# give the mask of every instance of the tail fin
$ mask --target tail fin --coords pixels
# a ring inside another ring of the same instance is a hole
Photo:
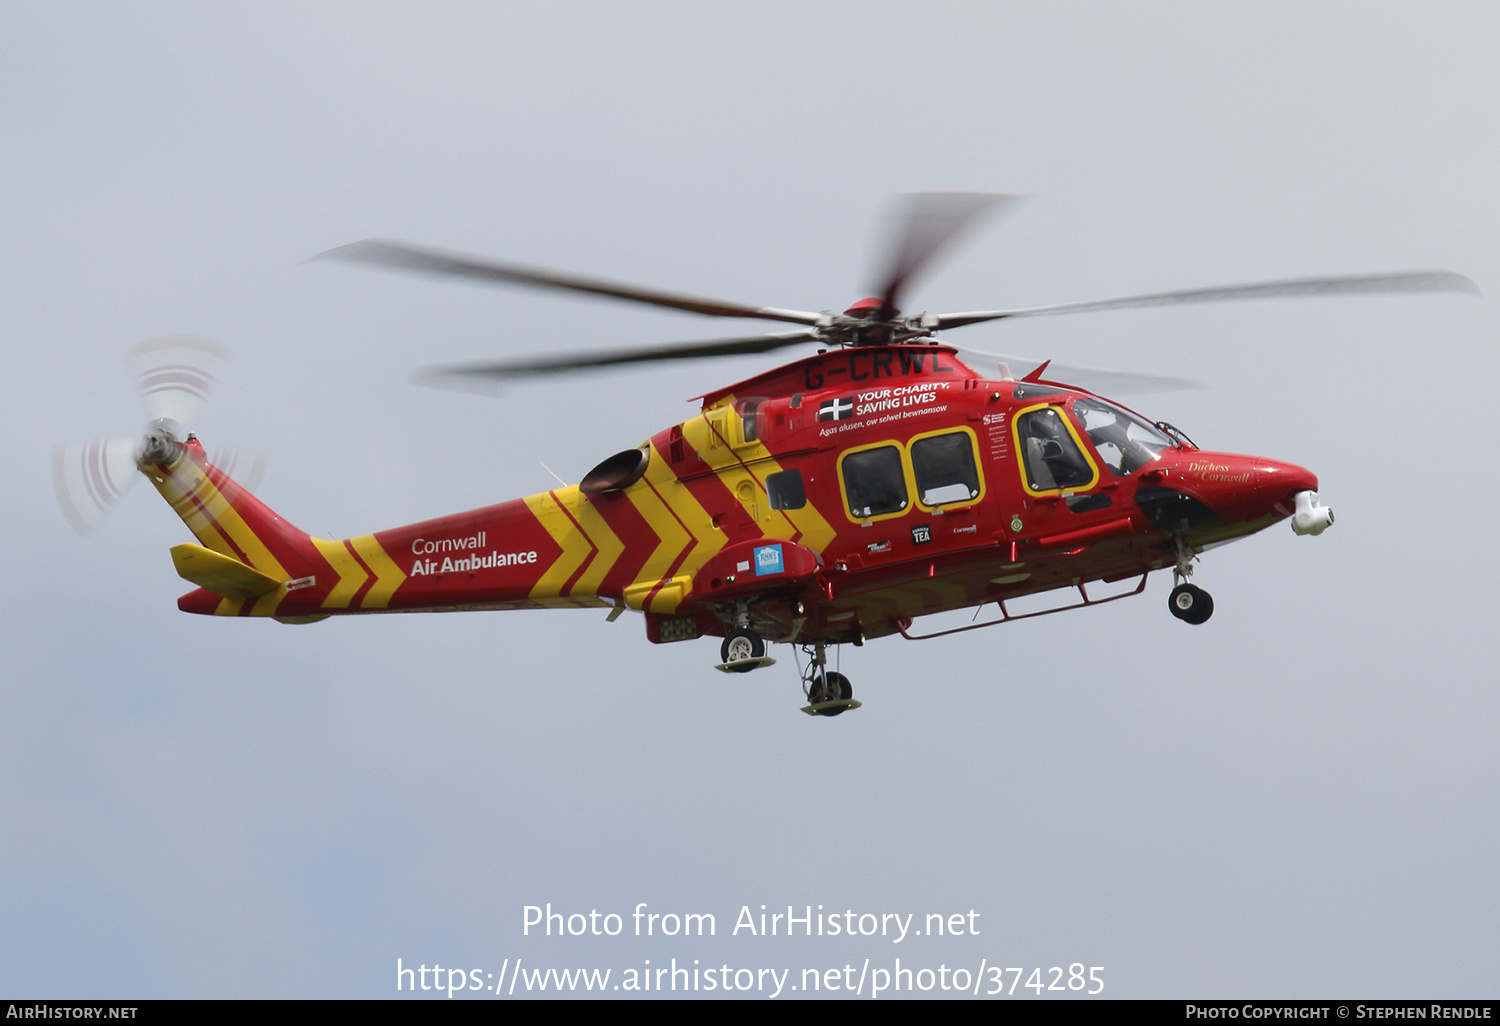
[[[244,588],[222,587],[217,591],[202,588],[179,599],[179,607],[186,611],[227,615],[276,616],[287,594],[313,585],[320,568],[326,577],[329,565],[310,536],[286,521],[209,461],[197,439],[190,435],[174,463],[145,463],[141,469],[206,549],[245,566],[276,585],[260,594],[248,593]],[[206,578],[183,575],[198,584]],[[225,579],[222,563],[218,579]]]

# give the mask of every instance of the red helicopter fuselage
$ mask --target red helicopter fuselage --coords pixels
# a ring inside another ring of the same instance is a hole
[[[180,574],[201,586],[178,601],[186,612],[304,622],[357,613],[588,606],[639,610],[652,642],[671,642],[747,629],[770,641],[854,643],[898,632],[916,638],[912,623],[921,615],[991,603],[1008,619],[1007,600],[1056,589],[1076,589],[1072,605],[1092,604],[1089,583],[1130,581],[1165,567],[1183,573],[1196,551],[1253,533],[1295,514],[1298,494],[1316,491],[1316,477],[1300,467],[1258,457],[1201,451],[1185,439],[1091,393],[1043,380],[982,377],[941,343],[831,349],[707,395],[698,414],[601,463],[581,484],[356,538],[324,541],[296,530],[208,463],[195,439],[178,445],[178,459],[143,467],[202,543],[173,549]]]

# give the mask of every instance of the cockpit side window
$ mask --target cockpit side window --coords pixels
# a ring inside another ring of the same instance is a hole
[[[1176,445],[1163,432],[1119,407],[1094,399],[1080,398],[1073,403],[1073,411],[1103,462],[1114,476],[1127,476],[1156,459],[1161,450]]]
[[[851,516],[858,519],[864,519],[902,512],[908,507],[908,497],[900,448],[893,444],[849,452],[841,458],[840,467],[848,510]]]
[[[1016,419],[1016,430],[1026,481],[1030,491],[1037,493],[1059,489],[1063,490],[1089,488],[1097,479],[1097,471],[1081,450],[1059,408],[1047,406],[1021,413]]]
[[[981,492],[980,480],[975,458],[973,438],[966,430],[917,438],[911,443],[910,449],[919,503],[928,506],[938,506],[977,499]]]

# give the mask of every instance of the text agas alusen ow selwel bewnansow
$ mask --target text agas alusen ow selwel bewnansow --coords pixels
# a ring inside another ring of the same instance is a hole
[[[821,905],[787,906],[784,912],[761,905],[758,912],[743,904],[728,935],[760,937],[822,936],[885,937],[898,944],[908,936],[977,936],[981,932],[976,922],[981,914],[974,910],[954,913],[882,913],[826,910]],[[653,912],[645,902],[638,903],[632,913],[622,914],[591,909],[588,913],[554,911],[550,902],[543,905],[525,905],[522,910],[522,936],[566,937],[571,936],[717,936],[718,918],[712,913]]]

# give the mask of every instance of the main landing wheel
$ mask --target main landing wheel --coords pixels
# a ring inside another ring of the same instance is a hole
[[[764,639],[752,630],[741,628],[737,628],[728,632],[721,646],[721,661],[726,664],[735,664],[764,657],[766,648]],[[747,672],[756,666],[747,664],[741,668],[736,668],[735,672]]]
[[[852,685],[848,678],[836,671],[831,671],[824,674],[821,686],[814,688],[809,697],[813,704],[832,701],[846,701],[852,698]],[[847,705],[821,711],[818,715],[829,716],[838,716],[847,709]]]
[[[1181,584],[1174,588],[1169,597],[1169,609],[1174,616],[1190,624],[1198,625],[1208,621],[1214,610],[1213,601],[1209,593],[1191,584]]]

